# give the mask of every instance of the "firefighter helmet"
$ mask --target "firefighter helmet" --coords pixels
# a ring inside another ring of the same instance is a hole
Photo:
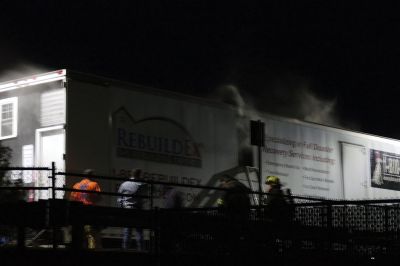
[[[266,178],[266,182],[264,183],[271,185],[276,185],[280,184],[280,181],[278,177],[276,176],[267,176]]]

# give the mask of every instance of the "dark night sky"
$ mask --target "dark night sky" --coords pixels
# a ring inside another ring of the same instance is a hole
[[[400,57],[400,20],[399,7],[361,1],[274,1],[254,2],[248,1],[244,4],[214,1],[99,1],[82,1],[0,1],[0,81],[26,74],[21,69],[30,70],[33,66],[48,70],[65,68],[133,82],[139,84],[198,95],[212,95],[218,87],[229,84],[235,85],[246,98],[250,97],[256,108],[284,115],[299,117],[297,109],[302,106],[299,102],[305,101],[307,106],[315,106],[311,112],[318,113],[320,108],[335,102],[334,113],[338,125],[369,133],[400,139],[400,127],[397,122],[398,112]],[[304,100],[304,94],[312,95],[319,103]]]

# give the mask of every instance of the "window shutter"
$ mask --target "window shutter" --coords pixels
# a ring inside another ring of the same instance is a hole
[[[65,111],[66,107],[65,94],[65,89],[51,90],[53,91],[44,92],[41,96],[41,114],[40,119],[41,127],[53,126],[54,125],[65,124]]]
[[[9,136],[13,134],[13,103],[6,103],[8,104],[3,104],[1,107],[1,131],[2,137],[7,136]]]

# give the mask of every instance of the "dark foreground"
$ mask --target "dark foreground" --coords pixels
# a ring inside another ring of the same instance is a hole
[[[396,202],[325,202],[317,204],[305,203],[295,205],[292,219],[280,223],[272,223],[264,215],[262,209],[254,208],[245,220],[236,220],[219,209],[148,210],[130,211],[120,208],[90,207],[58,200],[33,203],[20,203],[13,205],[1,205],[0,224],[6,228],[11,227],[15,228],[16,245],[0,247],[0,265],[70,265],[122,265],[126,264],[139,265],[252,265],[304,265],[317,266],[368,265],[398,265],[400,258],[400,205]],[[142,227],[150,232],[149,244],[146,252],[124,251],[117,247],[94,250],[83,249],[82,227],[86,224],[115,227]],[[50,234],[45,248],[33,245],[29,235],[29,228],[33,230],[45,229],[50,231],[67,226],[72,226],[72,241],[67,245],[55,234]]]
[[[207,266],[214,265],[315,265],[331,266],[346,265],[398,265],[400,256],[380,257],[375,257],[371,258],[340,254],[329,254],[310,252],[305,251],[300,254],[283,255],[275,255],[268,252],[257,254],[224,254],[217,255],[197,254],[162,255],[156,256],[152,254],[129,252],[109,251],[105,250],[101,251],[81,251],[41,249],[31,249],[23,251],[14,249],[0,249],[1,265],[40,265],[44,266],[51,265],[67,266],[82,265],[110,265],[114,266],[119,265],[167,265],[203,265]]]

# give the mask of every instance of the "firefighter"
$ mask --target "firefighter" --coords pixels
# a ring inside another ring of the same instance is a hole
[[[247,219],[248,214],[250,207],[249,189],[243,184],[236,179],[228,175],[224,175],[219,178],[222,188],[226,189],[222,198],[218,199],[217,204],[219,206],[225,208],[228,214],[235,216],[243,216]]]
[[[226,248],[228,253],[235,254],[239,254],[238,250],[239,250],[242,243],[246,241],[250,210],[250,201],[249,194],[250,190],[238,180],[228,175],[225,175],[219,178],[221,187],[225,189],[222,198],[218,199],[217,203],[226,219],[223,227],[217,234],[217,238],[221,247]]]
[[[281,225],[288,222],[289,216],[289,210],[290,208],[285,195],[282,189],[282,185],[279,177],[270,175],[266,177],[266,181],[265,182],[269,187],[267,191],[268,193],[267,197],[264,203],[264,214],[266,219],[274,224]]]

